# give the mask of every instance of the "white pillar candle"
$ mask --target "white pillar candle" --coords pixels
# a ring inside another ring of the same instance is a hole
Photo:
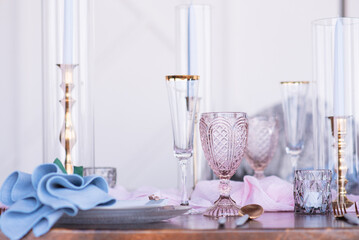
[[[64,0],[64,26],[63,53],[63,64],[72,64],[73,50],[73,0]]]
[[[344,42],[343,40],[344,36],[343,23],[343,19],[339,18],[336,23],[335,28],[335,32],[334,67],[334,88],[333,105],[334,107],[333,111],[335,116],[345,116],[345,97],[344,74]]]
[[[195,10],[192,4],[190,4],[188,11],[188,74],[191,75],[198,75],[197,58],[197,49],[196,28],[196,19]],[[188,83],[188,96],[190,97],[194,96],[193,90],[190,86],[191,83]]]
[[[191,75],[196,75],[198,74],[197,57],[198,53],[197,44],[197,40],[196,33],[197,35],[196,24],[196,18],[194,6],[192,4],[189,6],[188,15],[188,74]]]

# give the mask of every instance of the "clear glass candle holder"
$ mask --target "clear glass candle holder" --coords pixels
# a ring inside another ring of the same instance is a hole
[[[192,160],[188,162],[188,177],[187,188],[189,193],[193,190],[198,181],[213,179],[213,174],[206,160],[201,146],[199,129],[198,124],[201,113],[211,111],[212,105],[211,88],[212,84],[211,75],[211,53],[212,49],[211,44],[211,7],[206,4],[190,4],[181,4],[176,6],[175,17],[175,22],[176,62],[176,72],[181,74],[196,75],[200,76],[201,82],[198,87],[198,94],[195,118],[193,146],[193,156]]]
[[[321,19],[313,22],[313,45],[314,69],[313,82],[315,83],[313,105],[313,122],[314,152],[318,168],[329,169],[333,172],[332,186],[333,192],[333,201],[345,205],[348,210],[353,204],[355,199],[350,199],[352,195],[359,195],[358,181],[359,182],[357,124],[359,117],[359,96],[357,93],[359,90],[359,18],[329,18],[327,19]]]
[[[57,158],[62,162],[68,174],[73,174],[73,166],[93,167],[95,162],[94,113],[94,91],[93,87],[95,76],[94,21],[94,0],[42,0],[42,56],[43,98],[43,161],[50,164]]]
[[[326,214],[330,213],[331,209],[331,204],[332,200],[331,195],[331,189],[332,171],[327,169],[323,170],[295,170],[294,187],[294,196],[295,204],[294,209],[295,213],[308,214]]]

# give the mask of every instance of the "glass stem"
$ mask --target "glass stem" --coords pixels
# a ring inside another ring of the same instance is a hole
[[[187,189],[187,165],[188,159],[180,159],[179,162],[181,170],[181,205],[183,205],[185,206],[189,205]]]
[[[290,176],[290,180],[293,181],[294,181],[295,170],[297,169],[297,165],[299,157],[299,154],[290,154],[290,158],[292,165],[292,171]]]
[[[256,170],[258,171],[255,170],[255,172],[254,177],[258,179],[263,179],[265,177],[264,172],[265,171],[260,171]]]
[[[219,189],[220,195],[220,197],[229,197],[231,189],[230,183],[229,179],[220,179]]]

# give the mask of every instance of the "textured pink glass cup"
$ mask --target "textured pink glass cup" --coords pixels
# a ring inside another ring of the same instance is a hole
[[[278,125],[278,121],[276,117],[256,116],[258,117],[249,118],[248,141],[245,153],[246,159],[255,172],[254,176],[258,179],[261,179],[265,177],[264,170],[274,155],[277,147],[278,141],[279,132]]]
[[[219,199],[215,201],[214,205],[206,210],[204,214],[206,216],[216,217],[225,216],[238,216],[240,208],[230,196],[230,178],[234,175],[242,160],[247,143],[248,131],[248,123],[246,113],[236,112],[215,112],[211,113],[202,113],[199,125],[202,146],[206,158],[210,166],[214,172],[220,179],[219,189],[220,195]]]

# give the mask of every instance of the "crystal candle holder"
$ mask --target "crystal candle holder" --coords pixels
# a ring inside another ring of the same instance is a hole
[[[326,214],[330,212],[331,198],[331,190],[332,170],[295,170],[294,187],[294,196],[295,204],[294,209],[295,213],[308,214]]]

